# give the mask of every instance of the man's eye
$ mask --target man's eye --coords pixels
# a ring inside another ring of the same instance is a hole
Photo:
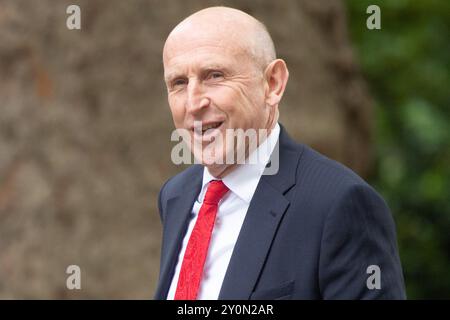
[[[218,79],[223,78],[223,74],[220,72],[212,72],[209,74],[209,78],[214,79]]]
[[[173,81],[172,84],[173,87],[181,86],[186,84],[187,82],[187,80],[185,79],[177,79]]]

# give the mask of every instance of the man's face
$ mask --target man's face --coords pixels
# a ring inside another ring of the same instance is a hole
[[[217,135],[226,136],[226,129],[267,129],[271,109],[265,103],[265,90],[264,73],[261,67],[256,64],[245,50],[229,37],[211,36],[178,37],[174,42],[172,38],[164,51],[164,61],[165,79],[168,92],[168,100],[176,129],[189,129],[191,141],[201,141],[203,152],[202,163],[209,163],[214,159],[225,159],[227,154],[231,153],[236,154],[236,146],[231,145],[224,142],[218,153],[207,149]],[[203,126],[201,135],[194,127],[194,121],[201,121]]]

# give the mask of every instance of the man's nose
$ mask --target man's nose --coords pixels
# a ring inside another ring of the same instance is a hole
[[[187,108],[188,112],[192,113],[196,113],[200,111],[209,105],[209,99],[206,98],[201,84],[198,80],[194,79],[193,79],[189,81],[187,91]]]

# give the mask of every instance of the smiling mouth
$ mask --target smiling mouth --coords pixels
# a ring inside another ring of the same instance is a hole
[[[204,123],[206,124],[201,123],[201,127],[200,125],[196,125],[190,129],[194,132],[194,134],[199,135],[199,134],[204,135],[208,135],[212,133],[217,129],[223,125],[224,121],[216,121],[218,122],[214,122]]]
[[[215,129],[221,126],[223,122],[214,122],[216,123],[212,123],[205,125],[202,126],[202,134],[205,134],[208,130],[213,129]]]

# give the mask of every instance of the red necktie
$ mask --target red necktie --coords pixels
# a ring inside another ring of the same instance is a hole
[[[210,241],[213,228],[218,208],[218,204],[221,199],[229,190],[221,180],[214,180],[209,183],[203,203],[200,209],[196,223],[190,237],[184,256],[181,268],[174,300],[195,300],[197,296]]]

